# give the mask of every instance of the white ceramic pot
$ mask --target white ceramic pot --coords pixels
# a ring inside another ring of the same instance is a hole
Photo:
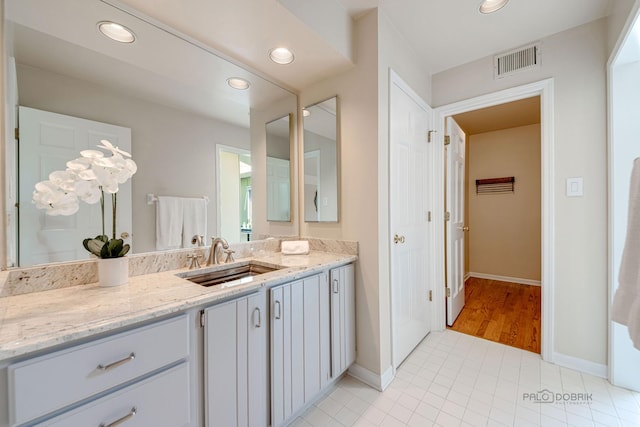
[[[99,286],[104,287],[111,287],[123,285],[128,282],[129,270],[129,263],[127,257],[121,257],[117,258],[98,259],[98,266]]]

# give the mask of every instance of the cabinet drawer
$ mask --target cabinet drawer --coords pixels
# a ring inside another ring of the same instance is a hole
[[[8,367],[9,381],[10,417],[12,424],[23,423],[84,399],[186,357],[189,352],[187,315],[178,317],[56,352],[12,365]]]
[[[155,375],[142,382],[134,384],[81,407],[73,411],[37,425],[51,427],[95,427],[122,426],[153,427],[164,426],[181,427],[190,425],[189,384],[189,374],[188,363],[184,363],[173,368]]]

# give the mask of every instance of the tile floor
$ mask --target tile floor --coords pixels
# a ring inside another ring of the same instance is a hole
[[[318,402],[292,423],[295,427],[320,426],[420,426],[524,426],[607,426],[640,427],[640,394],[613,386],[604,379],[543,362],[537,354],[448,330],[430,334],[414,351],[400,367],[392,384],[382,394],[347,375]],[[537,395],[542,400],[555,400],[554,402],[536,403],[534,393],[547,390],[547,394]]]

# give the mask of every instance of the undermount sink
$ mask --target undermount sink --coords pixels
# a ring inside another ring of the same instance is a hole
[[[187,272],[176,274],[178,276],[200,285],[207,287],[219,285],[224,285],[220,288],[235,286],[251,282],[254,276],[274,271],[280,267],[270,266],[254,262],[247,262],[242,264],[234,264],[227,267],[221,266],[213,269],[209,268],[205,271],[201,272],[194,270]]]

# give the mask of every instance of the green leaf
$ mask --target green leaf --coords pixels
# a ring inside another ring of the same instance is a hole
[[[122,257],[126,255],[130,249],[130,245],[129,244],[125,244],[122,249],[118,255],[118,257]]]
[[[85,239],[83,242],[83,246],[91,253],[99,257],[101,257],[102,250],[103,248],[106,244],[105,243],[98,239]]]

